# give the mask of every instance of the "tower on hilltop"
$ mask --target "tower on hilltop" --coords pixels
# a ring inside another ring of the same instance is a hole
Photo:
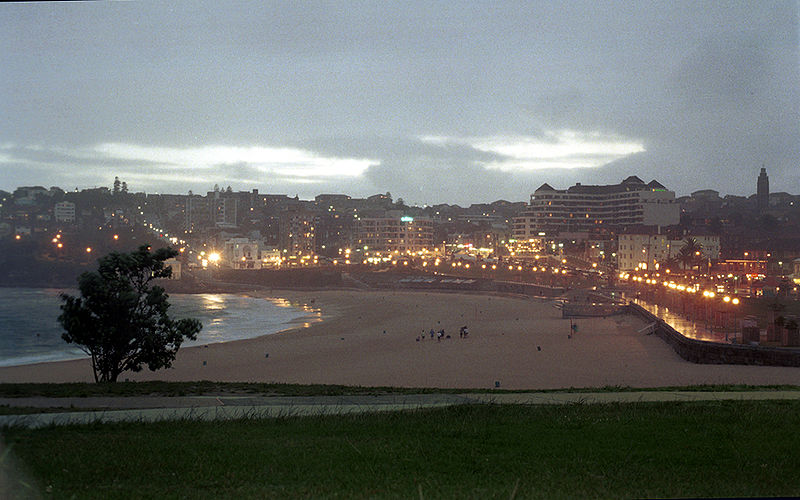
[[[765,212],[769,207],[769,181],[768,176],[764,167],[762,167],[757,181],[757,191],[756,196],[758,212],[761,213]]]

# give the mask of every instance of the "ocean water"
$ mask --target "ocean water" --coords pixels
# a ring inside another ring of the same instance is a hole
[[[267,299],[247,297],[233,294],[170,294],[170,315],[174,318],[192,317],[200,320],[204,325],[196,341],[184,342],[183,347],[251,338],[278,332],[296,325],[310,323],[321,319],[321,311],[306,306],[294,305],[283,299]],[[77,290],[22,288],[0,288],[0,366],[9,366],[87,357],[75,344],[67,344],[61,337],[63,330],[56,319],[60,313],[60,292],[77,295]]]

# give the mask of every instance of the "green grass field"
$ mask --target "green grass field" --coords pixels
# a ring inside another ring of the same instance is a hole
[[[29,430],[13,428],[3,430],[3,438],[31,484],[56,498],[504,498],[747,496],[800,495],[800,402],[765,401],[544,406],[465,406],[397,413],[211,422],[182,421],[151,424],[102,424]],[[19,482],[17,491],[28,491]]]

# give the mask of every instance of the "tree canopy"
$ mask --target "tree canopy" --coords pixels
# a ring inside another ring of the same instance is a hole
[[[154,279],[171,277],[172,269],[163,262],[179,253],[174,249],[164,248],[151,252],[149,246],[141,246],[138,250],[128,253],[113,252],[99,259],[97,271],[83,273],[78,279],[79,297],[62,294],[61,314],[58,319],[65,331],[62,337],[66,342],[76,344],[91,357],[96,382],[115,382],[121,373],[128,370],[138,372],[146,365],[151,371],[170,367],[184,339],[195,339],[203,325],[196,319],[172,319],[168,313],[169,306],[168,296],[162,287],[151,283]]]

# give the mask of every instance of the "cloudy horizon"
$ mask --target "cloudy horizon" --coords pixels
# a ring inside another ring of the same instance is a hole
[[[134,191],[180,193],[209,191],[213,185],[311,198],[320,193],[343,193],[359,197],[387,191],[413,204],[525,201],[544,182],[561,189],[574,184],[614,184],[631,175],[660,182],[680,195],[711,188],[724,194],[751,195],[761,166],[767,167],[772,190],[800,194],[800,43],[798,39],[798,1],[756,2],[574,2],[559,3],[480,2],[458,3],[253,3],[44,3],[0,5],[0,35],[6,50],[1,53],[0,190],[35,184],[65,188],[111,185],[117,175]]]

